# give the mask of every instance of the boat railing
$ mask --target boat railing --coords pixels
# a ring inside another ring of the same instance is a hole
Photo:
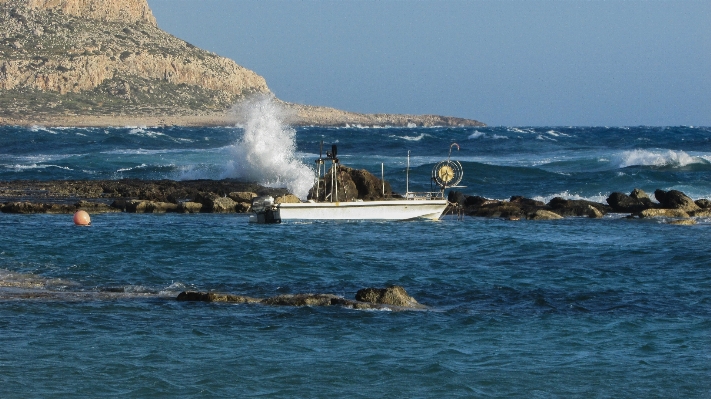
[[[442,192],[407,192],[404,197],[405,199],[410,200],[425,200],[440,199],[444,199],[444,196]]]

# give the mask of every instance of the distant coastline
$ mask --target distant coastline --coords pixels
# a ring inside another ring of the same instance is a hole
[[[239,119],[233,113],[227,112],[219,113],[202,113],[190,115],[71,115],[41,115],[22,118],[0,118],[0,126],[15,126],[80,127],[144,126],[170,126],[203,127],[231,126],[239,123]],[[288,123],[293,126],[312,126],[335,127],[357,126],[372,127],[433,127],[438,126],[461,127],[482,127],[486,125],[478,121],[460,118],[432,115],[374,114],[363,114],[347,112],[324,107],[316,107],[296,105],[292,104],[291,108],[302,110]]]

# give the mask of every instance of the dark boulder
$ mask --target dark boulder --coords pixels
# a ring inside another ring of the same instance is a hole
[[[619,192],[614,192],[607,197],[607,202],[610,206],[613,212],[633,213],[637,213],[652,207],[651,201],[643,199],[634,198],[623,193]]]
[[[364,169],[358,170],[350,169],[349,174],[352,180],[355,184],[358,192],[358,199],[367,200],[380,200],[392,192],[389,182],[385,182],[385,186],[383,190],[383,181]]]
[[[701,199],[694,201],[696,205],[703,209],[707,209],[711,208],[711,201],[708,199]]]
[[[701,208],[689,197],[682,192],[677,190],[666,191],[659,189],[654,192],[655,197],[659,202],[661,208],[670,209],[679,209],[688,212],[693,211],[697,211]]]
[[[549,201],[548,206],[550,206],[554,212],[564,217],[575,216],[583,216],[595,218],[601,217],[610,211],[610,207],[604,205],[596,202],[584,200],[570,200],[559,197],[555,197]]]
[[[630,197],[638,200],[649,205],[651,207],[652,202],[647,193],[642,190],[638,188],[634,188],[630,194]]]
[[[461,206],[465,206],[464,205],[466,201],[466,197],[461,192],[452,190],[454,191],[449,191],[448,198],[448,202]]]
[[[238,295],[224,294],[209,292],[185,291],[179,294],[177,298],[178,301],[191,301],[214,302],[248,303],[256,303],[261,301],[259,299]]]
[[[340,305],[342,306],[352,304],[353,301],[346,300],[342,297],[330,294],[297,294],[293,295],[281,295],[264,299],[259,302],[263,304],[279,306],[331,306]]]
[[[342,165],[338,169],[337,177],[338,193],[338,201],[371,200],[379,200],[393,195],[391,187],[388,182],[384,182],[384,187],[385,195],[383,195],[383,181],[365,169],[358,170]],[[326,200],[325,196],[331,193],[332,172],[329,170],[325,177],[321,179],[318,185],[319,192],[318,199],[322,201]],[[308,195],[308,199],[316,199],[316,193],[317,185],[313,186]]]
[[[472,216],[484,217],[507,218],[526,218],[526,213],[518,203],[513,203],[506,201],[488,200],[477,207],[467,207],[465,210],[465,214]]]
[[[465,200],[463,205],[466,207],[478,207],[482,205],[488,201],[490,201],[489,199],[479,196],[465,196]]]
[[[518,204],[523,207],[530,208],[541,208],[547,205],[541,201],[523,197],[524,196],[512,196],[509,201],[511,203]]]

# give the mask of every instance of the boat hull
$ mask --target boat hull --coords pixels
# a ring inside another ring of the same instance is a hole
[[[276,206],[276,218],[283,220],[398,220],[423,219],[438,220],[448,204],[447,200],[392,200],[386,201],[343,202],[323,203],[283,203]]]

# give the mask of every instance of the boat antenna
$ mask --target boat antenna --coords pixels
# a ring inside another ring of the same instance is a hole
[[[410,158],[410,150],[408,150],[407,159],[406,178],[406,198],[408,197],[409,193],[409,178]]]
[[[320,183],[322,176],[322,166],[324,165],[324,161],[322,156],[323,148],[323,139],[320,143],[319,157],[316,161],[317,167],[317,179],[316,196],[315,194],[316,201],[319,201],[320,191]],[[325,172],[325,166],[324,168],[324,174]],[[325,196],[325,191],[324,193]],[[324,189],[325,190],[325,186]]]
[[[334,202],[334,195],[335,197],[335,202],[338,202],[338,179],[337,181],[338,163],[339,161],[337,157],[337,145],[333,143],[331,152],[327,152],[327,157],[332,160],[331,176],[332,174],[331,195],[331,202]],[[335,189],[335,195],[334,192],[334,187]]]
[[[384,198],[385,196],[385,189],[384,172],[384,163],[381,162],[381,174],[382,190],[382,194]]]

